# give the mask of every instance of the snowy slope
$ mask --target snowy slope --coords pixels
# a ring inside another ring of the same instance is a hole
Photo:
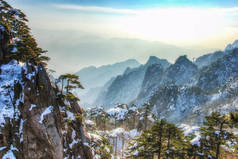
[[[13,103],[15,93],[14,92],[14,87],[17,83],[21,85],[23,85],[22,78],[23,65],[18,64],[17,61],[14,60],[7,64],[1,65],[0,70],[1,70],[0,79],[0,123],[3,127],[4,122],[5,124],[5,119],[3,118],[8,118],[13,119],[15,114],[15,117],[18,117],[17,114],[19,115],[19,113],[18,106],[20,102],[24,102],[24,97],[23,95],[17,100],[16,105]],[[16,106],[15,110],[14,107],[14,106]]]

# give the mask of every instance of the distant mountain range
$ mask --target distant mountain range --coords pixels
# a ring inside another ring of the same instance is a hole
[[[128,103],[134,99],[138,96],[141,90],[141,88],[146,71],[151,65],[158,63],[165,69],[171,64],[166,60],[161,60],[154,56],[151,56],[147,62],[139,67],[132,69],[127,69],[124,73],[124,74],[117,76],[111,84],[104,87],[102,92],[101,92],[99,97],[97,99],[94,104],[97,105],[102,105],[105,107],[109,107],[114,104],[117,103]]]
[[[125,65],[121,71],[115,70],[119,74],[108,73],[112,76],[103,82],[103,78],[100,79],[100,73],[93,81],[102,80],[100,84],[105,83],[103,87],[99,87],[88,92],[87,96],[94,96],[94,97],[90,104],[97,105],[101,105],[108,109],[118,103],[134,104],[141,105],[146,102],[150,102],[154,104],[154,111],[158,117],[166,119],[173,122],[195,122],[199,124],[203,117],[213,111],[217,111],[225,113],[232,111],[238,111],[238,101],[236,97],[238,96],[238,41],[235,41],[233,44],[229,44],[223,51],[219,51],[202,56],[198,58],[193,62],[189,60],[186,56],[180,56],[173,65],[164,59],[160,59],[154,56],[149,57],[148,61],[143,66],[131,59],[134,67],[127,68]],[[91,74],[97,74],[91,72],[89,68],[85,70],[80,70],[81,74],[79,74],[82,80],[84,75]],[[113,68],[111,68],[111,72],[113,72]],[[107,72],[103,75],[107,76]]]
[[[137,67],[141,65],[139,62],[134,59],[130,59],[125,61],[109,65],[106,65],[99,67],[92,66],[81,69],[78,73],[74,73],[80,77],[80,81],[84,87],[86,89],[82,90],[78,90],[77,92],[81,99],[81,104],[92,104],[95,99],[97,98],[98,94],[103,86],[110,80],[114,77],[114,78],[119,75],[124,73],[123,72],[128,68],[133,68]]]
[[[84,68],[75,74],[79,76],[81,81],[85,88],[93,88],[102,86],[109,80],[113,77],[114,77],[123,73],[126,69],[127,68],[132,68],[137,67],[141,64],[139,62],[134,59],[130,59],[125,61],[109,65],[105,65],[97,68],[98,67],[92,66]]]

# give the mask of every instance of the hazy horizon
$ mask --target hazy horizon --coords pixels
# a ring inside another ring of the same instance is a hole
[[[26,0],[9,0],[9,3],[14,7],[22,10],[27,16],[29,20],[29,25],[41,48],[48,50],[47,56],[51,57],[48,67],[57,71],[57,74],[68,72],[75,72],[83,68],[91,65],[96,66],[111,64],[129,59],[136,59],[141,63],[145,63],[149,56],[153,55],[160,58],[164,58],[171,62],[181,55],[187,55],[191,59],[218,50],[223,50],[227,44],[231,43],[238,38],[238,2],[234,0],[223,1],[215,0],[208,1],[200,0],[193,2],[186,0],[163,0],[159,2],[152,0],[145,1],[141,0],[137,1],[134,0],[130,1],[122,0],[116,1],[104,0],[100,1],[92,0],[87,1],[85,0],[76,1],[72,0],[54,0],[48,1],[44,0],[40,1]]]

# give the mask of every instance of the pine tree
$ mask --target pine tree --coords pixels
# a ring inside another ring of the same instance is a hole
[[[165,126],[166,128],[167,122],[165,120],[161,120],[157,122],[152,126],[151,130],[152,132],[152,134],[155,138],[153,146],[154,144],[155,148],[156,146],[157,148],[156,152],[158,153],[158,159],[160,159],[161,156],[162,158],[162,151],[165,151],[165,145],[163,144],[165,139],[164,137],[166,133]]]
[[[60,76],[59,77],[56,82],[61,84],[61,95],[63,95],[66,99],[71,100],[78,100],[80,99],[73,95],[73,93],[71,92],[74,88],[75,89],[79,88],[84,89],[84,88],[81,84],[79,80],[79,77],[77,75],[66,73],[68,74],[64,74]],[[65,89],[65,93],[64,91]]]
[[[238,113],[230,112],[229,116],[230,118],[231,123],[236,127],[238,128]]]
[[[117,103],[116,108],[122,109],[121,110],[125,111],[122,117],[120,114],[120,112],[119,112],[115,114],[117,117],[116,119],[117,125],[121,126],[119,125],[124,125],[125,121],[128,121],[128,114],[127,116],[128,110],[128,105],[126,104],[118,104]]]
[[[104,130],[105,131],[107,127],[107,123],[109,119],[109,117],[107,113],[105,111],[103,107],[95,107],[91,108],[88,112],[88,118],[93,121],[95,122],[97,129],[102,130]]]
[[[66,80],[64,81],[66,81],[65,90],[66,88],[66,93],[68,93],[73,89],[79,88],[83,89],[83,87],[79,81],[79,77],[76,75],[67,73],[67,74],[62,75],[58,78],[63,80],[62,81]],[[64,84],[65,83],[61,84],[64,85]]]
[[[206,119],[203,124],[205,125],[201,128],[202,140],[204,147],[203,152],[205,156],[211,156],[216,159],[219,159],[221,155],[221,146],[226,144],[226,142],[233,139],[234,137],[232,133],[228,131],[228,128],[232,128],[230,127],[232,126],[228,116],[219,114],[219,113],[214,112],[209,116],[205,117]]]
[[[145,158],[151,159],[153,156],[154,151],[153,149],[154,145],[152,143],[154,137],[151,132],[150,130],[146,130],[135,140],[135,144],[133,145],[131,145],[131,150],[130,150],[132,153],[132,157],[133,155],[136,159],[137,157],[147,159]]]
[[[21,10],[12,8],[8,3],[3,0],[0,0],[0,27],[4,29],[6,34],[8,34],[9,37],[8,46],[7,45],[8,50],[4,55],[3,59],[4,58],[6,62],[11,61],[9,60],[15,59],[19,61],[27,62],[31,62],[35,64],[41,63],[46,66],[46,61],[48,61],[49,57],[41,55],[47,52],[39,47],[36,41],[30,32],[30,28],[27,25],[28,20],[27,20],[26,16]]]
[[[138,116],[138,114],[139,114],[137,105],[133,104],[129,106],[128,109],[128,119],[127,117],[128,123],[128,127],[131,129],[135,129],[136,125],[136,120]]]
[[[140,117],[140,124],[139,122],[140,128],[139,126],[140,130],[142,126],[142,130],[144,130],[148,129],[149,123],[149,116],[151,116],[152,118],[153,114],[152,112],[153,104],[148,102],[146,103],[144,103],[139,111],[141,112]]]
[[[130,146],[130,152],[132,152],[132,156],[134,154],[142,158],[152,158],[153,154],[157,153],[158,159],[163,158],[169,158],[173,159],[178,158],[186,158],[186,149],[188,145],[185,141],[184,134],[183,136],[183,131],[173,124],[169,123],[164,120],[160,120],[160,121],[155,122],[151,129],[145,130],[143,132],[135,141],[136,144]]]

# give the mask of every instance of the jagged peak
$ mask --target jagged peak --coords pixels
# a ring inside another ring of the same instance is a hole
[[[141,64],[135,59],[129,59],[127,60],[111,64],[103,65],[98,67],[94,66],[90,66],[83,68],[79,71],[74,74],[78,74],[90,71],[94,71],[106,69],[116,67],[120,67],[124,65],[128,66],[129,68],[129,66],[134,68],[135,67],[139,66]]]
[[[146,63],[146,65],[155,63],[160,59],[155,56],[150,56]]]
[[[179,57],[178,57],[176,61],[175,60],[175,64],[193,64],[192,61],[189,60],[186,55],[184,55]]]
[[[136,63],[141,64],[135,59],[129,59],[123,62],[127,62],[132,63]]]
[[[131,68],[129,67],[127,67],[123,74],[128,74],[131,70]]]
[[[161,59],[155,56],[150,56],[148,60],[145,65],[148,66],[154,64],[160,64],[164,67],[166,68],[171,64],[165,59]]]
[[[232,44],[228,44],[225,49],[224,51],[226,52],[232,50],[236,48],[238,48],[238,40],[235,40]]]

